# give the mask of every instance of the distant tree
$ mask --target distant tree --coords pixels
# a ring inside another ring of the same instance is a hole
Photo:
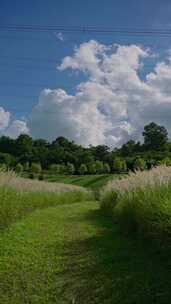
[[[96,163],[94,162],[90,162],[88,165],[88,173],[91,174],[96,174]]]
[[[96,168],[96,172],[99,174],[103,173],[103,162],[101,161],[97,161],[95,162]]]
[[[42,171],[41,164],[39,163],[32,163],[30,169],[32,173],[40,173]]]
[[[136,153],[141,151],[141,146],[139,142],[135,142],[134,140],[129,140],[126,144],[122,144],[124,145],[119,149],[120,154],[122,155],[120,156],[125,156],[127,157],[132,156]]]
[[[134,163],[134,169],[137,170],[145,170],[147,166],[146,167],[146,162],[142,157],[141,159],[140,157],[136,159]]]
[[[108,163],[105,163],[103,167],[103,172],[106,173],[110,173],[111,169],[110,171],[110,167]]]
[[[121,172],[119,173],[127,171],[127,166],[126,161],[118,158],[116,158],[113,162],[113,170],[116,172]]]
[[[24,154],[31,153],[33,145],[33,140],[29,135],[25,134],[22,134],[17,138],[16,143],[18,154]]]
[[[23,164],[23,167],[24,171],[29,171],[29,162],[27,162]]]
[[[61,172],[61,166],[58,164],[51,164],[49,167],[49,171],[53,174],[60,174]]]
[[[0,136],[0,152],[5,153],[6,153],[14,155],[16,154],[16,147],[15,140],[12,139],[6,136],[2,136],[1,138]]]
[[[68,174],[73,175],[75,172],[75,168],[73,164],[71,163],[67,163],[67,168],[66,166],[67,172]]]
[[[17,173],[21,173],[23,170],[23,165],[20,163],[18,163],[15,168],[15,170]]]
[[[87,166],[85,164],[81,164],[81,165],[78,171],[80,175],[85,175],[86,174],[88,170],[87,171]]]
[[[166,146],[168,141],[168,133],[166,128],[157,124],[153,122],[144,127],[144,133],[143,131],[144,141],[144,145],[146,149],[157,150],[162,150],[167,147]]]
[[[105,145],[99,145],[95,147],[90,147],[90,150],[93,155],[95,160],[99,160],[103,162],[107,161],[109,158],[110,153],[109,151],[109,147]]]
[[[156,164],[158,165],[162,165],[171,166],[171,159],[169,157],[165,157],[165,158],[159,161],[158,160]]]
[[[15,158],[11,155],[7,153],[0,153],[0,163],[6,164],[7,167],[13,166],[13,165],[15,162]]]

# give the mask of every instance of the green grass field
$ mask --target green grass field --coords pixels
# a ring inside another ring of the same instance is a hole
[[[98,203],[94,201],[87,202],[69,203],[69,195],[67,204],[54,206],[35,211],[26,217],[11,225],[9,229],[2,233],[0,239],[0,250],[1,254],[0,265],[0,303],[7,304],[37,303],[42,304],[51,303],[67,304],[71,303],[80,304],[121,304],[156,303],[160,304],[169,303],[171,293],[170,289],[171,275],[170,267],[171,253],[167,253],[143,240],[126,236],[121,233],[118,226],[114,224],[111,218],[106,217],[100,212]]]
[[[60,182],[62,183],[76,185],[92,189],[96,189],[100,188],[106,184],[107,184],[107,182],[113,179],[120,177],[124,175],[112,174],[94,175],[76,176],[57,175],[47,175],[49,174],[45,175],[45,180],[53,182]]]
[[[168,205],[170,200],[170,188],[168,183],[169,169],[159,168],[149,172],[140,172],[125,180],[114,182],[104,191],[103,204],[95,200],[93,193],[82,188],[76,189],[72,187],[68,193],[63,184],[59,184],[56,191],[49,192],[43,191],[36,192],[40,182],[31,181],[31,187],[26,192],[25,183],[30,184],[30,180],[21,179],[15,176],[10,177],[10,173],[1,173],[0,185],[0,225],[2,229],[0,236],[0,303],[7,304],[107,304],[170,304],[171,291],[170,287],[171,277],[171,254],[169,241],[165,247],[165,242],[159,243],[151,238],[145,238],[146,234],[139,233],[139,229],[135,232],[123,228],[117,218],[112,216],[113,204],[116,198],[112,188],[118,186],[122,194],[123,189],[129,188],[129,199],[130,213],[125,202],[121,209],[124,221],[137,219],[144,222],[144,228],[156,225],[159,218],[164,238],[166,237],[165,228],[170,236],[170,212],[166,204],[162,205],[161,198],[169,197]],[[151,192],[145,191],[146,187],[141,189],[141,196],[136,196],[136,203],[132,205],[133,191],[134,187],[144,183],[150,185],[151,177],[159,189],[158,180],[161,184],[161,177],[167,191],[159,193],[160,190]],[[141,203],[147,208],[139,209],[141,213],[133,212]],[[159,216],[156,207],[160,203],[163,217]],[[104,211],[104,201],[110,213],[109,217]],[[43,182],[44,187],[48,189],[49,183]],[[118,206],[123,200],[120,194]],[[13,187],[20,182],[20,188]],[[146,194],[142,201],[142,193]],[[129,227],[123,223],[124,228]]]

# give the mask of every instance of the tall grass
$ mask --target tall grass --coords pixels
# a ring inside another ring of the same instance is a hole
[[[64,192],[68,191],[79,190],[84,191],[84,188],[80,187],[76,185],[67,185],[69,184],[51,182],[34,180],[29,179],[20,177],[16,175],[13,171],[8,171],[0,170],[0,186],[9,186],[9,187],[23,191],[31,191],[36,192],[34,191],[45,192]]]
[[[30,181],[25,179],[19,178],[12,172],[5,172],[1,171],[0,174],[0,228],[1,230],[7,227],[18,219],[31,212],[37,209],[45,208],[51,206],[55,206],[58,204],[63,204],[76,202],[88,200],[92,200],[92,194],[81,187],[64,185],[62,184],[34,181]]]
[[[171,242],[171,167],[161,166],[163,167],[154,168],[150,171],[131,173],[128,178],[121,180],[110,182],[105,188],[101,196],[101,209],[105,212],[112,214],[119,222],[128,232],[138,232],[145,236],[149,236],[162,242]]]

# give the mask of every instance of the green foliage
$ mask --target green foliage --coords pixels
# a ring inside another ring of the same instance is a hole
[[[29,173],[29,176],[27,176],[31,179],[34,179],[34,174],[33,173]]]
[[[35,163],[40,164],[43,171],[47,171],[49,167],[50,173],[57,174],[76,174],[80,172],[80,168],[83,164],[88,168],[84,174],[99,174],[113,172],[121,173],[134,170],[134,163],[137,158],[141,158],[145,160],[147,165],[147,169],[159,164],[163,164],[167,162],[167,166],[171,157],[171,144],[168,140],[167,130],[163,127],[154,123],[150,123],[143,128],[144,144],[142,144],[133,140],[130,140],[121,147],[111,151],[110,148],[104,145],[90,146],[87,148],[81,146],[61,136],[56,139],[51,143],[43,139],[33,139],[28,135],[21,134],[17,139],[11,139],[5,136],[0,137],[0,163],[6,164],[7,168],[11,169],[15,168],[17,163],[21,163],[24,167],[24,171],[29,171],[29,164]]]
[[[20,163],[19,162],[16,166],[15,170],[18,174],[19,173],[23,172],[23,165]]]
[[[110,171],[110,167],[108,163],[105,163],[103,167],[103,171],[104,173],[109,174],[111,170]]]
[[[144,127],[144,133],[143,131],[144,140],[144,144],[147,150],[148,149],[155,150],[159,150],[164,149],[168,141],[168,133],[165,127],[157,125],[156,123],[152,122]]]
[[[49,171],[54,174],[60,174],[61,173],[61,169],[60,165],[56,164],[51,164],[49,167]]]
[[[37,163],[32,163],[30,169],[32,173],[40,173],[42,169],[41,166],[41,164]]]
[[[88,170],[87,171],[87,166],[85,164],[81,164],[81,165],[78,171],[79,171],[79,174],[82,175],[86,174]]]
[[[92,162],[88,164],[88,173],[91,174],[96,174],[96,163],[94,162]]]
[[[163,160],[157,161],[156,165],[162,165],[171,166],[171,159],[168,157],[164,157],[166,158],[161,159]]]
[[[98,174],[102,174],[103,172],[104,167],[103,166],[103,162],[98,160],[95,162],[96,170],[96,171]]]
[[[7,165],[4,163],[0,163],[0,169],[4,171],[8,170],[7,169]]]
[[[146,161],[143,159],[139,157],[135,160],[134,165],[134,169],[137,170],[142,170],[146,169]]]
[[[67,167],[66,168],[67,172],[69,175],[73,175],[75,172],[75,168],[73,164],[71,163],[67,163]]]
[[[25,171],[29,171],[30,166],[29,168],[29,162],[25,162],[23,165],[24,172]]]
[[[40,174],[38,178],[40,181],[44,180],[44,175],[42,174]]]
[[[113,171],[118,172],[126,172],[127,170],[127,166],[126,161],[118,158],[116,158],[113,162],[113,167],[112,165]]]

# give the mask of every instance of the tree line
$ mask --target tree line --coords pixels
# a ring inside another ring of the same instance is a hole
[[[16,140],[5,136],[0,136],[0,167],[14,169],[18,172],[26,171],[34,173],[39,173],[43,170],[47,170],[52,173],[61,174],[78,174],[83,175],[87,174],[122,173],[131,170],[142,169],[149,169],[153,166],[161,164],[171,165],[171,143],[168,138],[168,133],[166,128],[153,122],[144,127],[143,136],[144,140],[143,143],[134,140],[130,140],[119,148],[112,150],[106,145],[90,146],[86,148],[76,144],[76,143],[67,139],[62,136],[51,142],[51,143],[43,139],[34,139],[30,136],[25,134],[20,135]]]

